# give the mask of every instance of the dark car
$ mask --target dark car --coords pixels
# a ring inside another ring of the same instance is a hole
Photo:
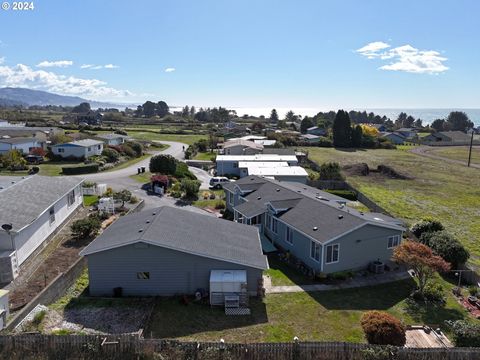
[[[36,155],[27,155],[25,158],[27,162],[27,163],[32,164],[39,164],[43,163],[44,160],[42,156]]]

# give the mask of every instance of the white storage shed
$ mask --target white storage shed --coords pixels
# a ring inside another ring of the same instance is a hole
[[[247,274],[246,270],[211,270],[210,277],[210,305],[225,305],[225,296],[232,295],[236,295],[240,296],[240,300],[244,297],[247,293]]]

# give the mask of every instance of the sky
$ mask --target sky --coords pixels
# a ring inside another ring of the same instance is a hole
[[[34,10],[0,10],[0,86],[26,87],[68,95],[77,95],[87,99],[126,103],[164,100],[170,105],[220,106],[253,108],[259,107],[335,109],[344,108],[480,108],[480,28],[478,24],[480,0],[362,0],[243,0],[239,1],[221,0],[144,0],[140,1],[108,0],[33,0]]]

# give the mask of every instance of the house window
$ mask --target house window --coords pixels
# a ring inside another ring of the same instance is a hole
[[[289,227],[287,225],[286,230],[286,242],[293,245],[293,230]]]
[[[150,273],[148,272],[137,272],[137,279],[143,280],[147,280],[150,279]]]
[[[311,245],[310,256],[311,258],[318,262],[320,261],[320,252],[321,252],[320,248],[320,244],[314,241],[311,241]]]
[[[267,214],[267,218],[266,220],[267,226],[269,230],[276,234],[277,232],[278,220],[270,215],[271,214]]]
[[[400,244],[400,235],[394,235],[396,236],[392,236],[388,237],[388,248],[390,249],[396,247]]]
[[[64,153],[65,151],[65,149],[63,148],[59,148],[57,149],[58,153]]]
[[[54,207],[51,207],[49,210],[49,223],[51,224],[55,222],[55,211]]]
[[[228,198],[229,204],[233,206],[234,204],[234,194],[230,192],[228,192]]]
[[[338,262],[339,260],[339,244],[334,244],[332,245],[328,245],[326,248],[326,264]]]
[[[67,199],[67,203],[68,207],[72,206],[75,202],[75,191],[73,190],[68,194]]]
[[[98,149],[101,149],[101,145],[98,145]]]
[[[233,168],[238,168],[238,162],[234,162],[236,163],[233,163]]]

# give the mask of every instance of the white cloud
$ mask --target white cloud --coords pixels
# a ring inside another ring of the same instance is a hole
[[[0,86],[20,87],[24,87],[32,89],[44,90],[67,95],[83,96],[95,99],[102,99],[123,98],[135,95],[127,90],[121,90],[109,87],[106,82],[96,79],[84,79],[71,76],[60,75],[50,71],[40,70],[35,70],[28,66],[23,64],[18,64],[15,66],[0,66]]]
[[[110,64],[106,64],[104,67],[104,68],[109,69],[115,69],[120,67],[118,65]]]
[[[112,64],[100,65],[88,64],[84,64],[79,67],[82,69],[89,69],[96,70],[105,68],[106,69],[115,69],[120,67],[117,65]]]
[[[166,67],[164,71],[167,73],[170,73],[175,71],[176,69],[172,67],[168,67],[167,69]]]
[[[95,65],[89,64],[83,64],[79,67],[82,69],[87,69],[92,67]]]
[[[391,60],[391,62],[380,67],[381,70],[394,71],[400,71],[412,73],[419,73],[438,74],[447,71],[449,68],[443,63],[448,60],[438,52],[433,50],[420,50],[410,45],[405,45],[393,48],[388,44],[381,42],[373,42],[357,50],[356,52],[370,59],[378,58],[382,60]],[[390,48],[389,50],[385,49]]]
[[[61,60],[57,61],[43,61],[36,65],[38,67],[67,67],[73,65],[73,61],[67,60]]]

